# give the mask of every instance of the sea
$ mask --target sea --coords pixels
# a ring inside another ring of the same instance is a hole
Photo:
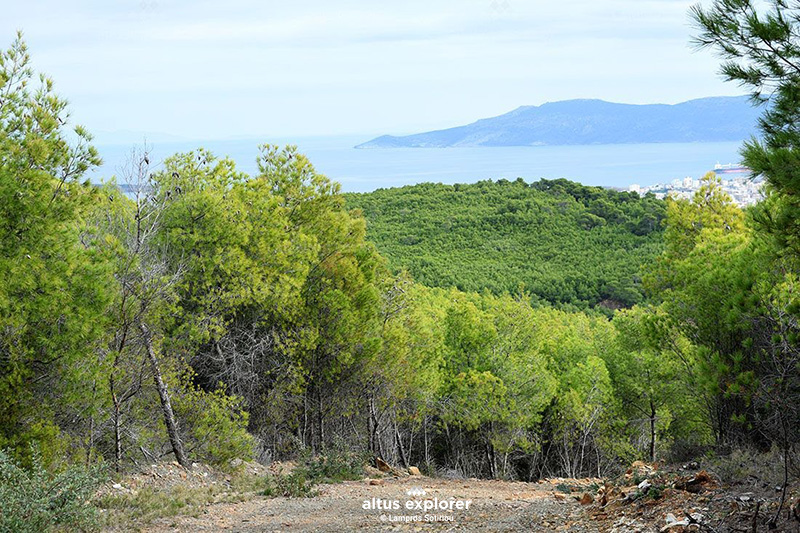
[[[425,182],[456,183],[472,183],[477,181],[522,178],[529,183],[541,179],[565,178],[582,184],[626,189],[633,184],[647,186],[689,176],[697,178],[712,170],[715,164],[739,163],[740,142],[627,144],[566,146],[487,147],[355,149],[354,145],[369,140],[368,136],[332,136],[334,137],[256,138],[198,141],[147,142],[152,168],[157,170],[163,166],[162,161],[170,155],[204,147],[220,157],[227,156],[235,161],[239,170],[252,174],[257,172],[258,145],[266,143],[280,145],[293,144],[310,159],[317,171],[340,183],[344,192],[364,192]],[[132,149],[142,143],[96,145],[105,163],[89,175],[93,182],[102,182],[116,176],[119,184]]]

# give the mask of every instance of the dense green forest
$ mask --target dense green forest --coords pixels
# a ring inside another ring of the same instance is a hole
[[[631,306],[642,301],[641,266],[654,260],[663,248],[664,203],[651,195],[641,198],[637,194],[585,186],[565,180],[543,180],[530,184],[518,180],[449,185],[429,183],[367,193],[346,195],[348,207],[360,208],[368,222],[367,235],[394,270],[406,269],[419,282],[429,286],[455,287],[465,291],[517,292],[522,286],[533,299],[582,308],[599,304],[611,309]]]
[[[255,175],[239,172],[232,160],[200,150],[174,155],[156,166],[145,149],[133,150],[127,168],[102,187],[87,182],[85,173],[100,162],[86,129],[71,126],[68,108],[45,76],[38,81],[20,37],[0,55],[0,501],[3,509],[19,508],[18,471],[41,465],[55,475],[96,466],[118,472],[166,459],[188,466],[194,460],[229,468],[239,459],[274,460],[347,451],[405,466],[418,464],[426,473],[532,480],[545,476],[610,475],[637,459],[670,461],[740,447],[779,452],[786,482],[797,475],[796,444],[800,436],[800,314],[797,228],[800,132],[792,128],[798,81],[791,76],[762,122],[764,138],[746,146],[746,164],[768,178],[769,197],[746,213],[735,206],[711,174],[692,200],[659,201],[563,182],[485,182],[469,186],[426,185],[347,198],[294,147],[262,146]],[[62,527],[80,520],[89,477],[69,476],[71,491],[41,492]],[[609,300],[632,306],[607,315],[548,305],[545,301],[582,306]],[[17,530],[35,523],[22,514],[0,513],[0,530]],[[425,261],[396,270],[407,249],[421,250]],[[725,29],[709,13],[709,33]],[[730,71],[758,83],[757,72]],[[119,193],[118,183],[130,185],[131,197]],[[783,80],[780,70],[763,75]]]

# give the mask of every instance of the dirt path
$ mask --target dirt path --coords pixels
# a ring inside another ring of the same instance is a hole
[[[371,485],[368,480],[321,486],[319,495],[313,498],[258,498],[237,504],[217,504],[209,506],[197,517],[175,517],[157,521],[144,531],[156,533],[180,531],[280,532],[413,531],[479,531],[594,532],[598,530],[575,499],[560,494],[554,485],[545,483],[532,484],[519,482],[435,479],[422,477],[407,477],[398,479],[386,479],[377,485]],[[448,509],[429,509],[434,505],[443,505]],[[371,509],[364,508],[367,501]]]

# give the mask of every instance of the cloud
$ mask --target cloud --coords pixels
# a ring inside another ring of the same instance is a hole
[[[351,0],[233,1],[142,0],[50,2],[12,3],[0,23],[0,33],[10,41],[17,26],[25,29],[36,66],[55,77],[58,89],[72,100],[77,118],[100,129],[150,129],[189,136],[223,136],[269,128],[288,133],[334,133],[340,131],[389,131],[451,125],[530,104],[575,97],[594,97],[631,102],[676,101],[697,96],[735,92],[736,88],[722,85],[716,77],[715,58],[689,52],[688,0],[563,0],[559,2],[536,0],[412,0],[388,3]]]

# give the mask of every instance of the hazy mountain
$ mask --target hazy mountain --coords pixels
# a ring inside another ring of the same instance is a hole
[[[672,105],[660,104],[637,105],[613,103],[590,99],[560,101],[536,106],[523,106],[503,115],[479,120],[469,125],[404,136],[385,135],[356,146],[356,148],[494,146],[566,145],[683,142],[715,142],[745,140],[755,132],[756,119],[764,110],[752,106],[747,96],[702,98]]]

